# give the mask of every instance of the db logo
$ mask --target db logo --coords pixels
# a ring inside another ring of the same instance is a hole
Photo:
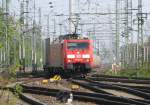
[[[76,55],[76,58],[81,58],[81,55]]]

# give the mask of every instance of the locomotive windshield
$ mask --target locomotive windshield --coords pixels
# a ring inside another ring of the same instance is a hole
[[[68,42],[67,47],[69,50],[80,49],[88,49],[89,47],[89,43],[87,42]]]

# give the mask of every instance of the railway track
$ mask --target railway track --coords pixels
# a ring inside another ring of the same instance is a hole
[[[127,84],[128,83],[140,83],[141,81],[145,83],[141,83],[143,84],[147,84],[147,86],[137,86],[125,85],[122,83],[123,84],[117,83],[105,83],[100,81],[102,80],[94,81],[92,77],[92,79],[90,78],[86,79],[79,79],[79,81],[74,79],[70,81],[72,81],[72,82],[80,85],[85,87],[86,88],[88,86],[101,89],[110,89],[122,91],[127,92],[127,93],[135,95],[143,98],[145,100],[140,100],[140,102],[146,101],[147,104],[150,104],[149,97],[150,97],[150,93],[149,88],[150,90],[149,82],[150,80],[148,79],[140,80],[138,80],[142,78],[140,78],[132,80],[132,82],[131,81],[131,80],[126,78],[126,79]],[[118,80],[118,77],[114,78]],[[125,79],[125,78],[121,78],[121,80],[122,82],[122,79]],[[104,79],[107,80],[107,79],[108,78]],[[96,77],[99,78],[101,77]],[[120,81],[120,78],[119,79]]]
[[[138,90],[146,93],[150,93],[150,89],[149,91],[150,87],[150,86],[146,86],[148,85],[144,86],[140,86],[136,84],[137,85],[131,84],[129,85],[121,83],[115,83],[109,82],[111,83],[107,82],[104,84],[115,85],[122,87],[130,88]],[[87,80],[96,84],[103,83],[105,82],[96,81],[90,80],[89,80]]]
[[[120,78],[106,77],[102,77],[98,76],[100,77],[89,77],[89,79],[96,81],[102,81],[115,82],[127,83],[131,83],[142,84],[150,84],[150,80],[148,79],[143,80],[141,79],[132,79],[124,78]]]
[[[99,77],[112,78],[125,79],[129,79],[142,80],[150,80],[150,78],[140,77],[129,77],[121,76],[117,76],[103,75],[94,73],[90,76],[95,77]]]
[[[85,101],[93,102],[98,103],[100,103],[106,105],[114,104],[115,105],[147,105],[150,104],[146,101],[141,101],[132,99],[128,99],[120,97],[118,97],[111,95],[100,93],[95,93],[81,92],[71,91],[71,92],[73,95],[74,100]],[[65,90],[54,89],[50,89],[41,87],[37,87],[33,86],[22,85],[23,89],[24,94],[25,93],[40,94],[51,96],[52,96],[56,97],[57,95],[60,91],[64,91]]]
[[[73,93],[74,100],[83,101],[93,102],[98,104],[100,103],[106,105],[114,104],[115,105],[149,105],[150,103],[149,99],[150,95],[148,92],[147,94],[145,90],[144,92],[144,89],[148,91],[148,87],[144,87],[140,86],[141,87],[136,87],[125,85],[127,86],[122,85],[112,84],[98,82],[93,80],[89,78],[88,79],[82,78],[79,77],[79,81],[76,77],[76,79],[70,79],[69,81],[79,85],[90,90],[94,92],[90,93],[92,92],[83,92],[71,91],[69,92]],[[23,92],[26,93],[39,94],[56,97],[59,92],[61,91],[65,91],[66,90],[56,89],[52,89],[41,87],[32,86],[22,85],[23,89]],[[144,99],[133,99],[131,98],[119,97],[105,91],[102,90],[104,89],[110,89],[123,91],[143,98]]]
[[[33,94],[56,97],[57,98],[59,93],[61,92],[65,92],[66,91],[73,94],[73,99],[79,101],[88,102],[92,102],[97,104],[108,105],[112,104],[117,105],[150,105],[150,92],[149,79],[142,79],[142,80],[138,78],[130,79],[122,77],[113,77],[109,76],[105,78],[105,76],[100,77],[97,75],[98,76],[90,75],[92,76],[88,76],[85,78],[79,76],[71,78],[68,82],[71,82],[85,88],[90,90],[89,92],[87,91],[82,91],[84,92],[78,91],[74,91],[70,89],[69,91],[68,90],[60,89],[49,88],[32,85],[24,85],[30,82],[40,81],[45,78],[37,78],[33,77],[29,78],[23,78],[18,81],[23,81],[20,83],[23,89],[23,92],[19,95],[21,99],[28,103],[32,105],[46,105],[48,104],[40,101],[25,94],[27,93],[32,94]],[[127,93],[132,94],[141,98],[141,99],[132,98],[117,96],[116,95],[106,91],[108,89],[119,91],[122,91]],[[145,85],[139,86],[135,86],[124,84],[125,83],[133,83],[140,84],[141,80],[142,82],[142,84],[147,84]],[[14,92],[15,89],[14,88],[10,88],[8,89]],[[118,82],[118,83],[116,82],[117,80]],[[106,89],[105,91],[103,90]],[[106,79],[106,83],[105,81]]]
[[[150,94],[141,90],[138,89],[138,90],[134,88],[127,87],[126,85],[126,87],[119,85],[121,86],[117,85],[116,85],[105,83],[96,82],[88,79],[83,80],[87,82],[81,82],[74,80],[71,81],[78,84],[79,84],[83,86],[89,86],[102,89],[109,89],[122,91],[135,95],[143,98],[149,100],[150,98]]]

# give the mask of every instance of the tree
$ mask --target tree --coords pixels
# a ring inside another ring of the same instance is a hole
[[[2,53],[5,53],[5,54],[7,53],[7,55],[4,55],[6,56],[4,57],[3,57],[2,62],[0,62],[3,66],[4,68],[4,64],[5,66],[6,64],[5,68],[6,67],[8,68],[13,65],[14,66],[18,65],[19,53],[18,55],[19,50],[19,46],[18,46],[20,41],[19,34],[18,35],[18,30],[19,22],[16,21],[15,18],[9,15],[7,17],[7,21],[6,18],[6,14],[3,10],[3,9],[0,8],[0,15],[1,13],[0,18],[0,51],[2,52],[0,56],[4,56]],[[8,62],[9,66],[9,67],[6,65],[7,64],[6,62]],[[7,38],[6,35],[6,31],[7,33]],[[7,57],[7,59],[3,59],[5,58]],[[7,45],[6,43],[7,41]]]

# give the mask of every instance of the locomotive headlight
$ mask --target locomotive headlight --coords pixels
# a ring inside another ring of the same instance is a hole
[[[88,54],[84,54],[83,53],[82,58],[90,58],[90,55]]]
[[[86,59],[86,62],[90,62],[90,59]]]
[[[68,57],[66,58],[75,58],[75,55],[71,54],[66,56]]]
[[[66,61],[69,63],[72,61],[69,59]]]

